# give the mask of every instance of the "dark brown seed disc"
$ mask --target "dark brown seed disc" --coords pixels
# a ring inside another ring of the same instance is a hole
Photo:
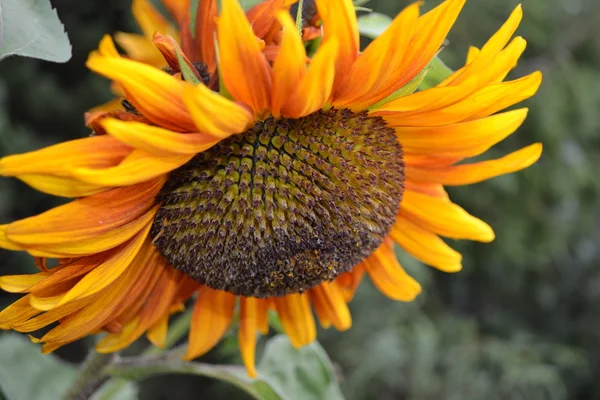
[[[393,132],[381,118],[368,117],[366,113],[357,114],[347,110],[320,111],[299,119],[268,119],[258,122],[246,132],[229,137],[171,173],[157,200],[162,202],[151,231],[155,245],[174,267],[207,286],[239,295],[258,297],[280,296],[303,291],[352,269],[380,245],[394,223],[403,192],[404,170],[402,151]]]

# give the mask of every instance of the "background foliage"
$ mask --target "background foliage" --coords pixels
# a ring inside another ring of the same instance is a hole
[[[400,253],[401,261],[423,285],[424,291],[414,303],[402,304],[385,299],[365,280],[351,306],[355,326],[348,332],[322,331],[319,339],[335,364],[346,399],[600,399],[600,269],[600,180],[596,174],[600,169],[600,43],[594,34],[600,24],[600,6],[597,0],[523,0],[525,18],[518,33],[528,39],[529,46],[513,77],[541,68],[545,80],[537,96],[526,104],[531,110],[523,129],[490,152],[493,157],[539,140],[545,144],[544,155],[537,165],[523,172],[469,187],[450,189],[454,200],[495,227],[497,238],[492,244],[453,242],[464,255],[464,271],[450,276],[423,266]],[[35,149],[64,140],[86,136],[82,116],[87,109],[110,98],[107,82],[84,68],[85,59],[105,32],[137,30],[131,19],[127,0],[52,0],[73,43],[73,59],[61,65],[23,58],[9,58],[0,63],[0,156]],[[469,44],[481,46],[516,6],[517,0],[470,0],[450,35],[450,44],[441,57],[453,68],[460,66]],[[218,382],[195,377],[169,376],[144,381],[139,396],[144,399],[233,398],[244,396],[235,389]],[[0,224],[35,214],[57,205],[61,201],[38,193],[13,179],[1,179],[0,184]],[[32,261],[24,254],[0,251],[2,274],[33,272]],[[233,336],[201,360],[207,362],[240,362]],[[70,363],[81,361],[91,341],[83,341],[64,347],[58,354]],[[371,0],[368,7],[393,16],[409,1]],[[0,292],[0,309],[16,297]],[[426,9],[440,1],[427,0]]]

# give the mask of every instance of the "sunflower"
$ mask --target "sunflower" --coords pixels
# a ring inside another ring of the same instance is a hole
[[[323,35],[316,53],[308,54],[287,9],[289,1],[269,1],[263,4],[261,23],[251,23],[236,0],[223,0],[219,18],[210,17],[216,10],[215,1],[200,1],[195,39],[181,48],[174,37],[153,33],[153,41],[168,67],[164,68],[121,56],[108,36],[89,57],[87,67],[119,84],[125,95],[125,109],[93,113],[88,118],[92,136],[0,159],[0,175],[16,177],[42,192],[77,199],[39,215],[0,226],[0,247],[34,255],[40,273],[0,277],[0,288],[25,295],[0,313],[0,328],[29,333],[53,325],[39,340],[45,353],[90,334],[106,332],[95,348],[101,353],[121,350],[144,334],[157,346],[164,345],[170,315],[183,309],[188,299],[194,301],[186,360],[199,357],[217,344],[237,315],[239,344],[243,361],[253,376],[257,332],[268,333],[267,312],[276,312],[294,347],[312,342],[317,334],[313,311],[323,327],[351,328],[348,305],[365,272],[384,295],[399,301],[412,301],[422,288],[402,269],[394,255],[394,243],[422,262],[450,273],[461,269],[461,256],[440,237],[488,242],[495,238],[491,227],[451,202],[443,187],[470,184],[531,166],[541,155],[542,145],[534,144],[495,160],[465,163],[513,133],[525,119],[528,109],[502,110],[535,94],[542,80],[539,71],[512,81],[503,82],[526,47],[524,38],[513,36],[523,14],[519,6],[481,49],[471,48],[466,64],[433,89],[409,91],[438,51],[466,0],[448,0],[422,16],[416,3],[401,11],[386,31],[361,53],[355,12],[351,0],[316,0]],[[267,45],[277,50],[266,54]]]

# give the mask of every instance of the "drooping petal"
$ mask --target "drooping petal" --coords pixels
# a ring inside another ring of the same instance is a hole
[[[498,159],[468,164],[455,165],[451,166],[427,168],[407,166],[406,171],[407,177],[411,179],[427,182],[433,182],[451,186],[466,185],[480,182],[494,177],[513,172],[526,168],[533,164],[540,158],[542,151],[542,143],[537,143],[514,152],[508,155]]]
[[[401,208],[399,212],[399,216],[410,220],[435,233],[449,238],[458,239],[466,239],[484,242],[491,242],[495,237],[493,230],[489,225],[479,219],[472,216],[459,206],[444,198],[430,196],[410,191],[405,191],[403,196]]]
[[[316,111],[324,107],[328,102],[333,89],[336,56],[339,46],[335,37],[320,47],[316,54],[313,58],[310,66],[306,74],[291,93],[288,100],[282,110],[283,115],[293,118],[300,118]]]
[[[253,115],[243,106],[233,102],[218,94],[212,91],[204,85],[199,84],[194,86],[187,85],[184,90],[183,99],[186,106],[189,111],[196,126],[199,131],[220,139],[226,138],[232,134],[241,133],[253,122]]]
[[[170,36],[166,36],[156,32],[152,37],[152,42],[173,72],[181,72],[181,68],[179,64],[179,57],[181,57],[186,64],[189,70],[193,73],[197,80],[202,81],[202,77],[190,59],[184,53],[174,38]]]
[[[405,218],[399,217],[392,228],[389,236],[406,251],[413,256],[426,264],[430,265],[446,272],[454,272],[459,271],[462,267],[461,263],[462,257],[459,253],[450,248],[447,244],[434,233]]]
[[[69,177],[69,172],[73,167],[104,168],[116,165],[125,157],[131,153],[131,147],[113,138],[105,136],[96,136],[65,142],[39,150],[26,153],[8,156],[0,159],[0,175],[7,176],[32,175],[49,175],[65,177]]]
[[[266,318],[266,308],[263,303],[267,300],[249,297],[240,297],[240,316],[238,336],[238,340],[242,359],[251,377],[256,377],[255,358],[257,331],[259,328],[259,322]]]
[[[349,329],[352,324],[351,316],[342,291],[335,283],[324,282],[310,290],[310,296],[322,326],[326,327],[330,323],[337,329],[341,331]]]
[[[281,323],[293,346],[297,348],[301,347],[314,341],[316,337],[316,328],[310,305],[308,294],[301,294],[295,293],[280,297],[274,297],[276,307]]]
[[[93,295],[102,291],[116,280],[120,278],[129,267],[135,259],[138,263],[146,264],[151,254],[151,246],[148,242],[145,247],[143,247],[152,224],[148,224],[148,226],[134,237],[131,241],[114,253],[114,255],[85,276],[68,292],[62,298],[58,305],[59,306],[78,299]]]
[[[397,260],[393,250],[393,243],[388,238],[373,254],[366,259],[363,263],[371,279],[378,290],[391,299],[399,301],[412,301],[421,291],[421,286],[411,277],[404,270]]]
[[[227,89],[235,99],[244,103],[251,107],[260,116],[270,106],[271,74],[269,65],[242,9],[236,0],[223,0],[222,11],[218,24],[219,56],[220,63],[219,68],[222,79]]]
[[[53,243],[43,243],[27,246],[27,251],[34,256],[57,258],[66,258],[80,256],[85,256],[105,251],[113,248],[126,242],[149,225],[153,219],[158,209],[157,205],[136,220],[95,237],[82,240],[72,240],[67,242]]]
[[[190,332],[188,349],[184,358],[190,360],[203,355],[215,346],[224,334],[231,322],[233,315],[236,298],[233,294],[223,291],[219,291],[213,290],[207,287],[202,287],[198,292],[198,296],[194,307]]]
[[[6,230],[6,236],[10,240],[24,246],[31,245],[35,246],[65,242],[92,239],[135,220],[147,212],[154,203],[154,198],[164,183],[166,178],[161,178],[128,187],[114,189],[92,196],[76,200],[43,213],[39,215],[11,223]]]

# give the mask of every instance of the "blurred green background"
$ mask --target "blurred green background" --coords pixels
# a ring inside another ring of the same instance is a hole
[[[385,299],[366,279],[351,304],[354,326],[347,332],[321,331],[318,337],[336,366],[347,399],[600,399],[600,134],[600,9],[599,0],[523,0],[525,18],[517,33],[527,39],[529,47],[512,77],[519,77],[540,68],[545,80],[537,96],[525,103],[532,110],[520,131],[490,151],[491,158],[540,140],[545,145],[542,159],[529,170],[468,187],[449,188],[452,199],[493,226],[498,238],[491,244],[460,242],[451,244],[464,254],[464,270],[457,274],[444,274],[424,266],[399,253],[403,265],[423,284],[423,292],[414,303],[404,304]],[[110,98],[108,82],[84,68],[87,53],[96,47],[103,33],[138,30],[129,13],[129,0],[52,0],[73,43],[73,57],[66,65],[13,57],[0,62],[0,157],[87,135],[82,116],[86,110]],[[462,64],[469,44],[481,46],[517,5],[517,0],[469,0],[452,31],[442,59],[454,69]],[[246,398],[239,392],[219,382],[183,376],[167,376],[143,382],[139,397],[146,399]],[[62,202],[58,199],[38,193],[13,179],[0,179],[0,224],[34,215]],[[34,272],[32,261],[27,255],[0,250],[2,274]],[[234,335],[204,358],[203,362],[240,363]],[[81,362],[91,341],[85,340],[65,347],[57,353],[70,362]],[[394,16],[409,1],[371,0],[367,7]],[[18,297],[0,291],[0,310]],[[436,0],[427,0],[425,9],[440,3]]]

